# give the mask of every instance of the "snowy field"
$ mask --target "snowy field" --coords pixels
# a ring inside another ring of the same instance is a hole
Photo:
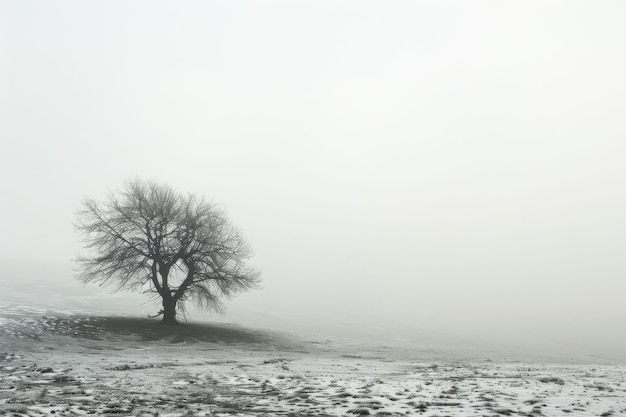
[[[574,359],[547,362],[523,356],[498,356],[495,352],[447,351],[433,347],[311,337],[252,329],[226,324],[190,324],[167,328],[150,319],[83,315],[31,309],[22,306],[3,304],[0,315],[0,416],[66,416],[85,415],[108,416],[325,416],[356,415],[487,416],[510,415],[537,416],[595,416],[626,415],[626,366],[609,363],[583,363]]]

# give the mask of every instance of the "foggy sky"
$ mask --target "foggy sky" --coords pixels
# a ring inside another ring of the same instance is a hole
[[[280,1],[246,2],[82,1],[4,1],[0,3],[0,259],[25,261],[43,260],[69,264],[81,247],[71,223],[82,197],[98,197],[134,175],[166,182],[180,190],[198,193],[223,203],[256,250],[253,264],[263,271],[263,290],[242,295],[228,304],[230,308],[322,319],[348,317],[375,322],[393,321],[460,334],[521,341],[554,336],[573,342],[626,347],[625,321],[626,180],[626,4],[619,1],[456,2]]]

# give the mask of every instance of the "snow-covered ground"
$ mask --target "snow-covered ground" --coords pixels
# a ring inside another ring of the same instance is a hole
[[[5,303],[0,309],[0,415],[16,416],[73,415],[122,416],[200,416],[255,415],[328,416],[351,415],[493,416],[498,415],[559,416],[593,416],[626,415],[626,367],[609,362],[585,363],[572,357],[562,361],[547,361],[524,356],[504,355],[495,351],[455,350],[413,344],[306,336],[213,323],[196,324],[168,327],[148,319],[88,315],[30,308]]]

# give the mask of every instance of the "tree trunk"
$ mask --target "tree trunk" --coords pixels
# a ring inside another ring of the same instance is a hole
[[[178,324],[176,320],[176,301],[171,298],[163,298],[163,318],[161,322],[163,324],[169,325],[173,325]]]

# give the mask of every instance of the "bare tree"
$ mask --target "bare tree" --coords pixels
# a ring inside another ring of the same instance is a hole
[[[84,282],[115,285],[117,290],[137,290],[151,292],[161,299],[163,308],[159,314],[163,315],[162,324],[177,324],[176,314],[184,310],[184,302],[191,301],[203,309],[222,310],[221,299],[254,287],[258,284],[260,273],[244,262],[251,257],[251,249],[239,230],[231,224],[223,209],[192,194],[186,195],[176,192],[170,186],[139,180],[133,180],[120,190],[109,194],[103,201],[86,199],[77,214],[76,228],[83,236],[87,254],[78,258],[79,271],[78,278]]]

